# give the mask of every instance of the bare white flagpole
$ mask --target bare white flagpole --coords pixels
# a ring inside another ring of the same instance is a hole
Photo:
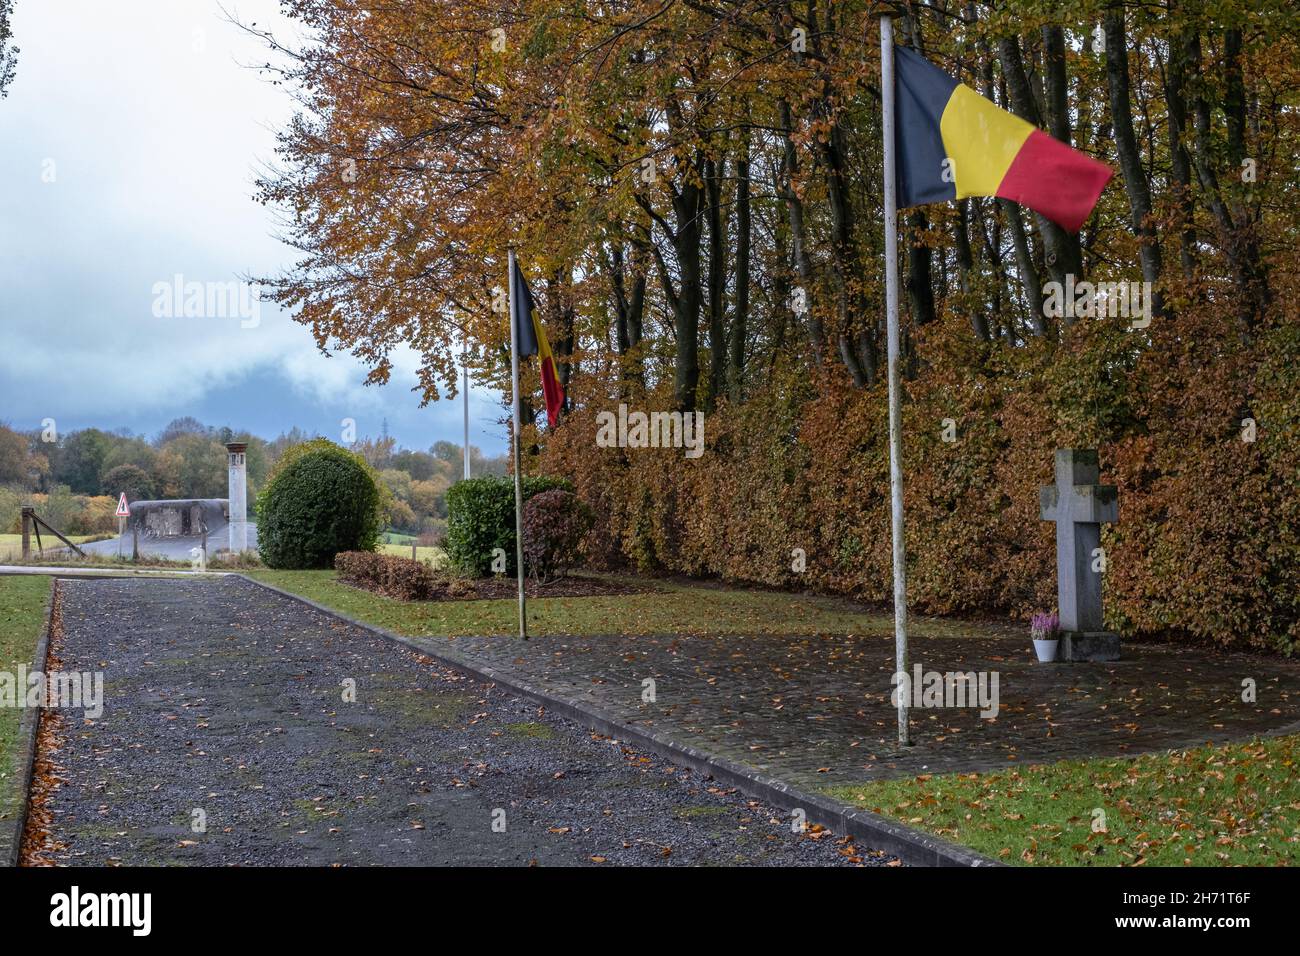
[[[521,447],[520,433],[521,425],[518,345],[516,323],[516,309],[517,305],[514,278],[516,271],[515,253],[512,247],[508,253],[508,298],[510,322],[512,387],[513,453],[516,515],[516,552],[518,591],[519,631],[521,639],[527,640],[525,606],[524,568],[523,557]],[[468,443],[466,453],[468,457]]]
[[[884,167],[883,181],[886,283],[891,509],[896,658],[898,733],[900,746],[909,745],[909,676],[905,564],[902,455],[902,428],[900,402],[900,342],[898,304],[897,210],[894,127],[895,98],[892,21],[887,14],[881,17],[882,124]]]
[[[468,351],[468,338],[467,333],[463,339],[462,350],[462,379],[464,436],[463,451],[463,477],[468,480],[471,476],[470,451],[469,380],[467,359]]]

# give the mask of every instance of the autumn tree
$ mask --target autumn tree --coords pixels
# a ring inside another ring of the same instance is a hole
[[[11,20],[13,12],[13,0],[0,0],[0,98],[7,96],[8,88],[14,77],[16,71],[17,57],[19,50],[12,42]]]

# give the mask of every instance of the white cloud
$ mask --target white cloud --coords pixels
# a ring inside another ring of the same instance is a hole
[[[255,169],[273,159],[274,131],[293,112],[289,96],[244,65],[266,61],[266,52],[256,40],[225,21],[216,0],[134,0],[126,5],[90,0],[17,3],[13,32],[22,51],[11,96],[0,104],[0,301],[0,419],[24,423],[49,415],[113,426],[149,413],[184,414],[207,394],[259,374],[325,409],[356,407],[366,415],[413,410],[416,359],[408,349],[401,354],[392,385],[381,389],[363,387],[365,370],[350,355],[320,356],[309,331],[265,303],[257,328],[241,328],[239,318],[157,318],[152,311],[154,284],[180,274],[187,280],[218,283],[276,272],[294,260],[294,254],[275,240],[272,213],[252,200]],[[287,35],[295,29],[280,17],[276,0],[236,0],[238,16]],[[420,420],[444,429],[458,423],[458,405],[442,404]],[[493,396],[476,404],[476,415],[495,416]]]

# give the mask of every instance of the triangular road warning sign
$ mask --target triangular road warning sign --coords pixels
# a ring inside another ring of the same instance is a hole
[[[122,491],[116,512],[116,517],[130,517],[130,510],[125,493]]]

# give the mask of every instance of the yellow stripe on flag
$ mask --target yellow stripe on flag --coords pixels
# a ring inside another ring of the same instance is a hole
[[[540,361],[551,358],[552,354],[546,334],[542,323],[534,310],[531,315],[538,347],[538,355]]]
[[[1026,140],[1035,129],[1030,123],[1000,108],[964,84],[957,84],[940,119],[940,130],[946,154],[954,165],[956,198],[995,195],[1007,171]]]

